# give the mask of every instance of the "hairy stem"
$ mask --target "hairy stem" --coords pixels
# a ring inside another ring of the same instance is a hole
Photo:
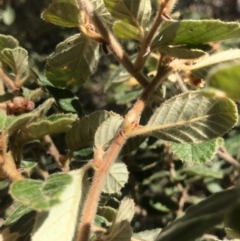
[[[161,0],[159,9],[152,26],[145,38],[144,38],[142,43],[140,47],[140,51],[136,60],[134,64],[134,67],[136,71],[140,70],[144,64],[146,58],[144,57],[148,54],[145,53],[150,52],[148,49],[150,46],[152,40],[158,28],[162,22],[163,20],[162,15],[167,4],[168,4],[169,0],[164,0],[166,1]]]
[[[0,69],[0,78],[2,81],[10,91],[14,93],[19,91],[19,88],[17,88],[12,80],[6,75],[2,69],[1,67]]]
[[[114,55],[118,60],[135,79],[145,88],[147,87],[149,83],[147,79],[142,73],[136,72],[134,67],[133,64],[128,56],[124,51],[121,46],[111,32],[104,24],[94,10],[92,5],[89,0],[78,0],[79,5],[87,14],[89,16],[92,23],[103,38],[108,46],[109,46],[111,50]]]

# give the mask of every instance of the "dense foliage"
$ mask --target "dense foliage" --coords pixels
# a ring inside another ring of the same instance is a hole
[[[240,190],[237,182],[240,168],[238,109],[237,103],[240,99],[240,90],[238,80],[240,76],[239,23],[208,19],[214,12],[215,1],[206,6],[207,12],[189,12],[182,5],[188,2],[165,0],[77,0],[27,1],[23,0],[3,3],[0,45],[0,194],[2,225],[1,230],[1,240],[61,240],[65,241],[104,240],[128,241],[221,240],[240,238],[239,213]],[[200,9],[202,5],[191,5],[191,9]]]

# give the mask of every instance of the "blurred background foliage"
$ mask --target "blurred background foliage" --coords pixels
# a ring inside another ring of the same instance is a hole
[[[213,193],[229,188],[235,184],[238,177],[236,169],[231,163],[232,158],[239,163],[240,157],[240,128],[238,124],[228,135],[224,136],[226,149],[225,154],[217,153],[211,162],[200,164],[184,163],[172,154],[169,144],[155,139],[152,137],[145,140],[138,149],[123,156],[123,160],[128,166],[130,174],[129,182],[123,191],[123,195],[131,196],[136,204],[136,213],[133,224],[135,231],[155,228],[159,226],[163,227],[185,211],[187,207],[200,201]],[[37,73],[43,73],[46,59],[49,54],[54,51],[57,44],[78,31],[77,29],[63,28],[44,22],[40,17],[41,12],[48,6],[50,0],[0,0],[0,33],[13,36],[19,40],[21,46],[29,52],[31,66]],[[101,109],[110,110],[123,114],[131,105],[141,91],[141,87],[122,69],[111,55],[105,55],[101,49],[102,54],[97,71],[83,87],[73,90],[79,98],[85,113],[89,113]],[[174,15],[182,19],[207,19],[211,18],[237,22],[240,18],[240,1],[236,0],[180,0],[175,8]],[[79,166],[91,157],[92,149],[85,148],[75,153],[73,167]],[[223,239],[226,235],[220,226],[213,230],[209,230],[209,234],[198,240],[209,240],[216,237]],[[121,42],[128,53],[133,56],[137,51],[136,42]],[[166,85],[168,97],[181,92],[179,87],[173,83]],[[155,69],[156,63],[153,58],[147,62],[145,72],[149,73]],[[65,144],[60,141],[65,139],[55,140],[60,152],[64,152]],[[228,46],[239,46],[238,41],[228,41]],[[6,213],[4,207],[1,210],[1,217],[5,217]]]

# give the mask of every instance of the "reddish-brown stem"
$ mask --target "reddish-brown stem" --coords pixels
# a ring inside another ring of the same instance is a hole
[[[92,184],[86,199],[82,214],[82,218],[80,224],[77,241],[84,241],[88,240],[92,223],[94,219],[97,209],[104,180],[111,166],[117,157],[122,147],[126,141],[125,137],[120,133],[119,133],[113,142],[104,156],[102,161],[103,165],[98,169],[95,172],[93,179]]]
[[[146,53],[148,49],[149,48],[153,38],[158,28],[162,22],[163,20],[162,15],[165,8],[169,0],[165,0],[167,1],[160,1],[161,3],[159,9],[152,26],[151,27],[148,33],[144,39],[140,47],[140,51],[136,60],[134,64],[134,69],[137,71],[139,71],[142,67],[144,63],[144,59],[147,59],[143,56],[146,56]]]
[[[78,0],[79,4],[79,5],[87,14],[89,16],[92,23],[103,38],[108,46],[109,46],[111,50],[114,55],[118,60],[126,69],[129,73],[131,73],[134,78],[145,88],[149,85],[147,78],[141,73],[134,71],[134,67],[133,64],[128,56],[124,51],[121,46],[108,28],[105,27],[105,26],[99,17],[95,12],[93,8],[91,3],[87,0]]]

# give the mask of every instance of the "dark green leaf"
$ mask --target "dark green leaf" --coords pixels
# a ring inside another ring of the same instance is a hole
[[[54,86],[59,87],[80,86],[87,81],[89,77],[95,70],[99,56],[98,49],[98,43],[88,38],[81,34],[77,34],[70,37],[63,42],[57,45],[55,52],[48,57],[46,67],[46,76],[48,79]]]

